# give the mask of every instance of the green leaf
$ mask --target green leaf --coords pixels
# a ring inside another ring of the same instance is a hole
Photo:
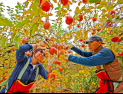
[[[35,33],[38,28],[39,24],[36,24],[34,23],[30,30],[30,38],[32,38],[32,35],[35,34]]]
[[[103,7],[100,3],[97,8],[97,9],[101,9]]]
[[[101,1],[100,4],[103,5],[108,6],[108,2],[104,1]]]
[[[29,22],[29,19],[28,18],[23,21],[22,22],[18,22],[18,24],[12,28],[22,28],[24,25],[25,24]]]
[[[116,29],[112,32],[117,33],[118,33],[120,32]]]
[[[27,7],[29,3],[27,0],[25,3],[25,7]]]
[[[0,26],[10,26],[11,27],[12,26],[12,22],[6,18],[0,17]]]
[[[117,52],[120,54],[122,54],[122,51],[118,50]]]
[[[102,0],[89,0],[90,3],[95,3],[100,1]]]
[[[94,18],[97,18],[97,14],[94,14]]]
[[[7,38],[2,38],[0,41],[0,47],[3,48],[5,47],[6,39]]]
[[[118,0],[117,3],[118,4],[123,4],[123,0]]]
[[[121,37],[121,41],[123,41],[123,37]]]
[[[16,36],[14,42],[15,40],[15,46],[18,50],[19,48],[19,42],[20,40],[19,36]]]
[[[38,16],[39,12],[38,8],[39,2],[38,4],[37,2],[33,4],[32,7],[32,11],[33,11],[35,16]]]
[[[110,4],[107,8],[108,10],[112,10],[115,6],[116,7],[117,4],[113,5],[115,4]]]

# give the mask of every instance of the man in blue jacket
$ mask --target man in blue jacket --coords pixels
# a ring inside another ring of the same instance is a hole
[[[31,83],[34,82],[36,79],[37,75],[41,75],[44,79],[47,79],[47,74],[51,72],[51,66],[55,59],[55,56],[54,56],[48,60],[48,66],[46,71],[40,62],[39,64],[39,62],[44,59],[45,53],[44,49],[41,49],[40,47],[45,45],[40,45],[40,46],[36,44],[32,44],[26,43],[24,45],[20,45],[18,50],[17,48],[16,51],[16,57],[17,63],[12,73],[9,78],[7,86],[4,87],[0,92],[1,93],[6,93],[4,92],[9,93],[7,92],[12,93],[18,93],[16,92],[25,93],[29,93],[29,90],[33,84]],[[25,53],[26,52],[28,51],[32,51],[33,53],[31,57],[26,56]],[[26,65],[27,64],[27,69],[26,67],[24,72],[22,71]],[[26,63],[28,62],[28,64]],[[20,75],[21,73],[21,77]],[[16,84],[17,83],[19,84]]]
[[[93,55],[93,54],[100,46],[101,48],[103,43],[104,44],[102,39],[101,38],[101,37],[94,35],[95,36],[91,36],[89,39],[89,40],[86,41],[86,45],[87,43],[90,51],[83,51],[76,47],[72,45],[67,45],[66,48],[67,50],[70,49],[82,56],[84,57],[75,56],[67,53],[68,54],[65,54],[64,58],[69,60],[70,61],[75,62],[75,63],[87,66],[96,66],[105,64],[109,62],[112,62],[114,60],[114,56],[110,49],[106,48],[100,50],[97,54]]]
[[[87,43],[90,51],[83,51],[76,47],[71,45],[65,47],[66,49],[70,49],[74,51],[80,55],[82,56],[75,56],[68,53],[65,54],[64,58],[67,59],[72,62],[83,65],[91,67],[92,66],[96,66],[97,71],[96,69],[95,75],[100,79],[101,79],[100,82],[100,88],[96,91],[94,92],[97,93],[123,93],[123,82],[122,71],[120,65],[119,61],[118,63],[118,58],[116,56],[111,50],[107,48],[103,48],[102,44],[104,44],[102,38],[98,36],[94,35],[95,36],[91,36],[86,42],[86,45]]]

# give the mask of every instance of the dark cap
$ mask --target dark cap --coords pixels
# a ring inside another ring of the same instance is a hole
[[[87,42],[96,41],[101,41],[102,44],[106,44],[104,43],[103,42],[102,38],[96,35],[94,35],[90,37],[86,42],[87,45],[89,43]],[[85,43],[85,42],[84,41],[84,43]]]

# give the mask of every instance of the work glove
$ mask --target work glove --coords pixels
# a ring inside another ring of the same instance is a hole
[[[71,49],[71,48],[75,46],[73,45],[66,45],[63,47],[67,50]]]
[[[37,44],[37,48],[46,49],[48,45],[48,42],[47,42],[43,40],[43,41],[38,42],[40,43],[35,43]],[[45,47],[42,47],[43,46]]]
[[[52,55],[52,57],[49,53],[48,60],[48,65],[51,66],[54,61],[55,61],[57,56],[56,55]]]
[[[65,60],[69,58],[70,53],[66,53],[65,52],[64,57]]]

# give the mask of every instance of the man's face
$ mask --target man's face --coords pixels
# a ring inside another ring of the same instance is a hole
[[[39,61],[43,60],[45,52],[43,50],[42,54],[40,51],[37,51],[35,54],[35,58]]]
[[[88,42],[89,49],[90,51],[94,51],[101,45],[101,41],[90,41],[92,42]]]

